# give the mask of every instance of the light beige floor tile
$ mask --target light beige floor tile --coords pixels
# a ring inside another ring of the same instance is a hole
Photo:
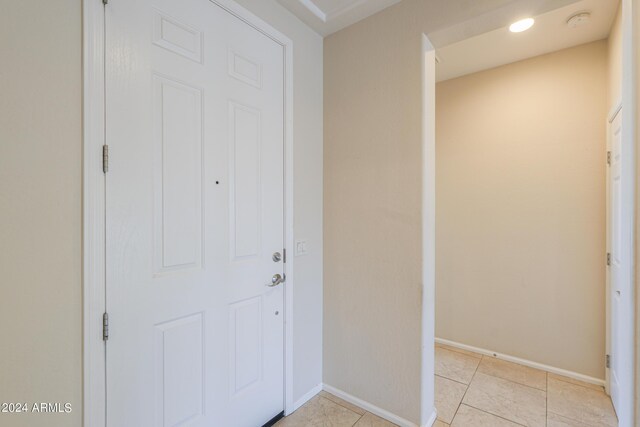
[[[440,347],[435,347],[435,374],[465,384],[469,384],[481,359],[445,349]]]
[[[355,425],[354,427],[397,427],[397,425],[377,416],[370,413],[366,412]]]
[[[547,427],[589,427],[588,425],[580,422],[569,419],[553,413],[549,412],[547,419]]]
[[[463,403],[481,410],[520,424],[531,427],[546,426],[546,395],[544,391],[477,372],[464,398]]]
[[[548,410],[553,413],[592,426],[617,426],[617,419],[610,398],[603,392],[597,391],[589,388],[550,378],[548,381]]]
[[[480,354],[470,351],[451,346],[444,344],[439,343],[435,343],[435,346],[438,347],[463,354],[477,358],[481,358],[484,357]]]
[[[461,405],[450,427],[518,427],[520,425],[496,416],[465,405]]]
[[[451,423],[466,391],[467,386],[463,384],[444,378],[437,376],[435,378],[435,403],[438,417],[442,422]]]
[[[363,409],[346,401],[323,390],[319,394],[319,395],[328,399],[360,415],[364,415],[366,411]]]
[[[433,423],[433,427],[450,427],[450,425],[443,422],[439,420],[436,420],[434,424]]]
[[[598,385],[585,382],[567,377],[551,373],[549,373],[547,377],[552,378],[558,380],[567,382],[572,384],[579,385],[599,391],[604,392],[604,387]]]
[[[351,427],[360,419],[360,415],[341,406],[321,396],[316,396],[288,417],[284,418],[275,425],[281,427],[299,427],[303,426],[316,427]]]
[[[484,357],[478,367],[477,372],[501,378],[546,391],[547,373],[543,371],[518,364],[498,359],[494,357]]]

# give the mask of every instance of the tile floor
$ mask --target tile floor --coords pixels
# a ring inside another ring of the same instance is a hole
[[[617,427],[617,419],[610,399],[601,387],[490,357],[442,345],[436,345],[435,372],[436,407],[438,412],[438,420],[433,427],[515,427],[520,426],[539,427]],[[321,392],[293,414],[277,423],[277,427],[327,426],[336,427],[393,427],[393,424],[326,392]]]
[[[437,344],[435,370],[436,407],[438,411],[439,427],[511,426],[550,427],[582,427],[617,426],[617,419],[610,399],[601,387],[491,357]]]

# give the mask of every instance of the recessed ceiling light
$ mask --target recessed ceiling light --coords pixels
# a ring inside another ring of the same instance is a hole
[[[529,29],[534,25],[535,21],[533,18],[527,18],[518,21],[512,24],[511,24],[509,28],[511,32],[517,33],[525,31]]]

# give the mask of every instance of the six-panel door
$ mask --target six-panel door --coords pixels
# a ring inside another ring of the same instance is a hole
[[[110,427],[181,426],[259,426],[283,410],[283,286],[268,287],[274,274],[285,274],[282,262],[274,262],[271,254],[283,251],[283,218],[284,62],[282,46],[209,0],[111,0],[106,10],[106,86],[107,142],[110,147],[110,170],[107,177],[107,308],[110,314],[111,334],[107,347],[107,422]]]

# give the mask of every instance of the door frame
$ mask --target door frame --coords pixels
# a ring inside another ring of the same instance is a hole
[[[436,61],[436,51],[434,46],[427,35],[423,33],[422,38],[421,63],[422,87],[422,227],[422,275],[421,354],[420,399],[421,405],[420,426],[431,426],[436,422],[437,414],[435,403],[435,289],[436,241],[435,237],[436,227],[435,219],[436,211]]]
[[[605,279],[605,319],[606,323],[605,334],[605,356],[611,354],[611,300],[610,296],[611,282],[610,268],[607,264]],[[611,203],[610,202],[611,195],[610,190],[610,178],[611,168],[607,164],[606,171],[606,251],[607,255],[611,252],[610,237],[611,237],[610,216]],[[607,115],[606,122],[606,151],[608,157],[611,150],[611,145],[610,130],[613,122],[622,109],[622,102],[619,98]],[[604,385],[606,394],[610,395],[610,369],[605,367],[605,381]]]
[[[627,372],[631,380],[621,391],[622,395],[626,397],[622,403],[623,407],[615,409],[621,426],[629,425],[633,418],[633,394],[634,384],[632,372]],[[612,326],[611,269],[607,265],[606,276],[606,354],[614,358],[617,356],[612,353]],[[606,248],[607,254],[611,253],[611,206],[611,168],[609,164],[606,175],[607,187],[606,194]],[[621,130],[625,130],[625,123],[622,99],[619,99],[609,113],[607,119],[607,152],[612,153],[611,129],[615,120],[622,114],[622,126]],[[622,142],[622,151],[628,154],[621,160],[627,165],[623,169],[623,182],[629,182],[633,188],[635,171],[629,169],[629,165],[633,160],[625,157],[633,157],[633,149],[623,137]],[[621,318],[622,324],[618,326],[621,330],[620,332],[630,341],[632,349],[634,345],[634,327],[635,321],[633,307],[626,317]],[[621,249],[626,253],[625,258],[629,260],[630,267],[626,274],[630,283],[629,288],[632,293],[629,297],[631,305],[635,303],[633,265],[633,237],[631,243]],[[634,201],[630,200],[621,206],[623,217],[634,216]],[[611,368],[605,367],[605,391],[611,396]],[[630,194],[634,195],[635,190],[631,187]],[[633,235],[633,230],[628,234]],[[634,355],[630,358],[633,362]],[[633,366],[628,367],[633,371]]]
[[[105,115],[105,6],[102,0],[83,0],[83,61],[83,178],[83,394],[83,424],[88,427],[106,427],[106,350],[102,335],[102,320],[106,304],[105,258],[106,254],[106,211],[105,194],[106,176],[102,169],[102,152],[105,141],[106,122]],[[294,411],[293,390],[293,338],[294,226],[293,79],[293,41],[266,22],[232,0],[209,0],[270,38],[283,47],[284,53],[284,217],[285,249],[288,255],[285,264],[286,284],[284,288],[284,410],[287,415]]]

